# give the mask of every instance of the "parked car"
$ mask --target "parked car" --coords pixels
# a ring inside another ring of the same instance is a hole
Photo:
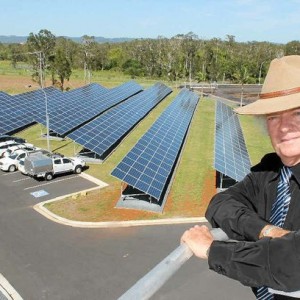
[[[22,149],[18,149],[11,155],[0,159],[0,169],[4,171],[14,172],[15,171],[18,169],[19,162],[20,160],[25,158],[27,154],[25,153],[27,152]]]
[[[4,171],[14,172],[14,171],[18,170],[20,165],[20,161],[24,161],[24,159],[28,156],[32,154],[38,153],[40,154],[45,153],[43,154],[48,154],[50,153],[46,150],[42,150],[44,149],[38,150],[30,151],[23,149],[16,149],[10,156],[6,156],[0,159],[0,169]]]
[[[51,180],[55,175],[73,172],[77,174],[81,173],[83,168],[85,165],[85,161],[77,157],[69,157],[69,158],[58,155],[57,154],[49,156],[42,154],[38,154],[34,155],[30,155],[26,157],[24,162],[25,172],[29,175],[35,177],[40,177],[46,180]]]
[[[18,137],[7,135],[0,135],[0,143],[2,142],[13,141],[19,143],[26,143],[27,141],[25,139]]]
[[[0,156],[6,151],[9,147],[23,145],[30,147],[34,147],[34,145],[29,143],[20,143],[12,141],[8,141],[6,142],[1,142],[0,145]]]
[[[1,142],[0,145],[0,155],[2,155],[2,153],[6,151],[9,147],[16,146],[20,145],[21,144],[13,141],[7,141],[5,142]]]
[[[27,175],[27,172],[25,171],[24,160],[20,160],[19,163],[18,168],[21,173],[25,175]]]
[[[25,144],[21,144],[17,145],[9,146],[0,156],[0,158],[7,157],[13,154],[16,150],[21,149],[25,150],[26,151],[34,151],[41,150],[41,148],[33,146],[29,146]]]

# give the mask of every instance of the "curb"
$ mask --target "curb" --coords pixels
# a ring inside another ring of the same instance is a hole
[[[86,173],[82,172],[82,173],[78,175],[80,176],[92,182],[93,182],[99,186],[99,188],[105,187],[109,185],[108,184],[90,175]]]
[[[66,195],[61,196],[48,200],[38,203],[32,207],[39,213],[50,220],[57,223],[68,226],[82,228],[114,228],[125,227],[140,226],[163,225],[177,224],[198,223],[203,223],[208,221],[205,217],[178,218],[159,219],[151,220],[143,220],[121,221],[92,222],[75,221],[64,218],[57,215],[53,213],[43,206],[46,204],[51,203],[57,201],[80,194],[84,194],[90,191],[102,188],[109,185],[102,181],[97,179],[92,176],[85,173],[81,173],[80,176],[97,184],[99,186],[88,189]]]
[[[168,225],[194,223],[202,223],[207,222],[207,219],[203,217],[185,218],[174,218],[154,220],[144,220],[122,221],[117,221],[95,222],[91,222],[75,221],[64,218],[57,215],[51,212],[43,206],[44,204],[55,201],[60,199],[54,199],[47,201],[34,205],[34,209],[42,215],[50,220],[63,225],[80,228],[114,228],[127,227],[140,226],[163,225]]]
[[[23,299],[18,293],[7,280],[0,272],[0,291],[7,299],[8,300],[23,300]]]

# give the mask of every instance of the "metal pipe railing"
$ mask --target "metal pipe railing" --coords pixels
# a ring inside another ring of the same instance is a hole
[[[130,300],[135,299],[144,300],[148,299],[160,289],[167,281],[193,254],[189,247],[185,244],[182,244],[172,252],[149,272],[143,277],[139,280],[117,300]],[[228,237],[224,231],[218,228],[210,230],[214,240],[224,241],[228,240]]]
[[[139,280],[126,292],[117,300],[133,300],[131,299],[147,300],[157,292],[167,281],[193,254],[193,253],[186,244],[182,244],[172,252],[149,272],[143,277]],[[225,232],[218,228],[210,230],[214,240],[223,241],[228,241],[229,239]],[[269,291],[272,293],[289,296],[289,297],[300,298],[300,291],[289,292],[285,292],[276,290],[269,288]]]

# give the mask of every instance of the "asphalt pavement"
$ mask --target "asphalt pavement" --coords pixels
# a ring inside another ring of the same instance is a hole
[[[79,176],[69,175],[64,178],[58,178],[49,184],[28,179],[18,172],[13,174],[0,172],[0,243],[0,271],[21,296],[25,300],[78,300],[86,299],[93,300],[116,300],[139,279],[143,276],[178,246],[180,237],[184,230],[194,224],[189,224],[142,226],[111,228],[82,228],[67,226],[51,221],[32,208],[39,202],[86,189],[95,188],[95,183]],[[170,300],[195,299],[254,299],[249,288],[244,287],[239,283],[208,270],[207,262],[192,257],[152,298]]]

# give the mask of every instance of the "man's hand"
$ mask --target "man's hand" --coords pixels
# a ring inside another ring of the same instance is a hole
[[[188,230],[184,232],[184,233],[181,238],[181,242],[187,244],[188,246],[196,256],[205,259],[209,258],[208,257],[208,251],[213,241],[213,237],[208,227],[204,225],[201,226],[197,225]]]
[[[260,239],[264,237],[278,238],[283,236],[290,232],[290,231],[284,229],[273,225],[266,225],[261,231],[259,236],[259,240]]]

